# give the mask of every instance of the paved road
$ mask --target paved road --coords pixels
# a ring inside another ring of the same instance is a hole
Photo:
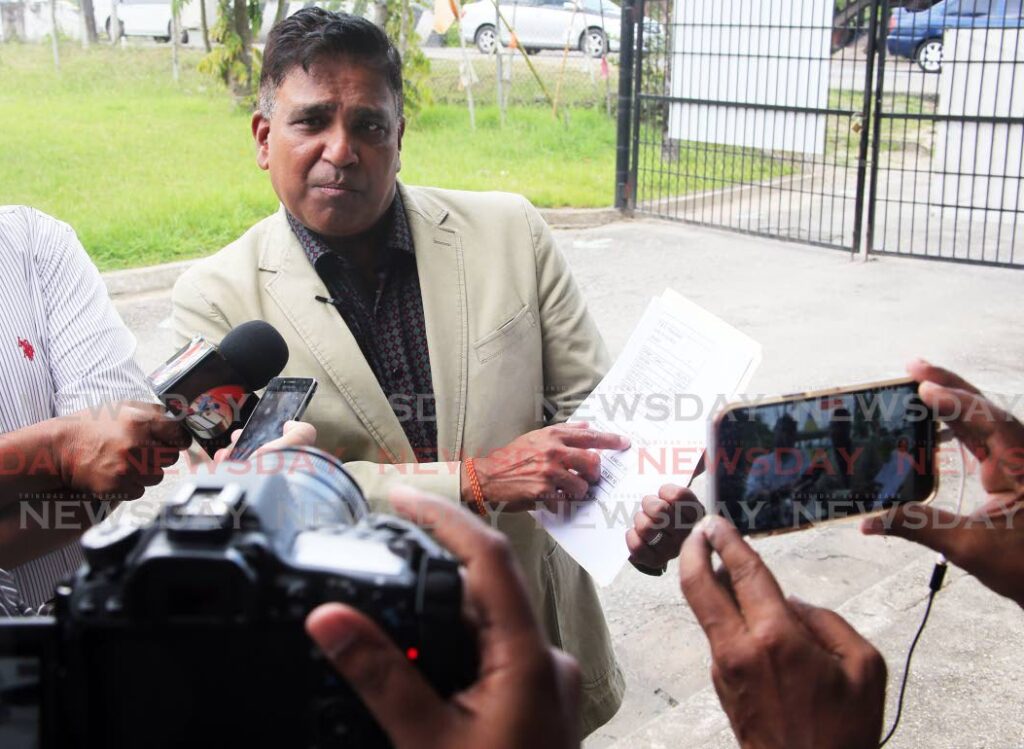
[[[1019,334],[1024,307],[1021,272],[896,259],[859,263],[842,253],[654,221],[624,221],[593,229],[556,232],[611,350],[618,353],[650,297],[670,286],[749,333],[764,345],[764,359],[751,390],[769,394],[900,375],[902,362],[918,354],[953,367],[993,394],[1024,393],[1024,341]],[[896,748],[1024,747],[1019,684],[1024,671],[1019,654],[1024,625],[1021,612],[960,573],[953,573],[939,599],[915,660],[902,727],[889,746]],[[630,689],[619,715],[587,742],[588,749],[735,747],[709,681],[707,647],[688,608],[679,598],[677,572],[652,580],[627,569],[601,594]],[[837,608],[880,647],[890,663],[890,685],[898,682],[906,649],[921,616],[933,555],[899,541],[861,538],[854,524],[843,523],[756,543],[788,591],[814,603]],[[168,294],[159,292],[117,301],[123,317],[139,338],[139,357],[148,368],[169,354]],[[952,476],[941,491],[940,502],[951,504]],[[1024,399],[1019,399],[1014,411],[1024,417]],[[896,690],[890,689],[889,708],[893,708]]]

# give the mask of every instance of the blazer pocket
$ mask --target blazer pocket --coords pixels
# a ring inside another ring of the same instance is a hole
[[[493,331],[476,342],[474,346],[479,363],[484,364],[500,355],[503,351],[524,338],[536,324],[536,318],[529,306],[524,305],[516,314]]]

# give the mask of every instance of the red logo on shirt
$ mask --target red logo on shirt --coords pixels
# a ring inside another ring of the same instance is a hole
[[[32,344],[28,340],[18,337],[18,344],[27,360],[34,361],[35,350]]]

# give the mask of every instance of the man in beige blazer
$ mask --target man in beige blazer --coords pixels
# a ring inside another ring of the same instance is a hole
[[[561,424],[601,379],[609,363],[601,338],[545,222],[525,198],[501,193],[471,193],[411,187],[396,183],[403,131],[401,66],[397,51],[378,28],[359,18],[308,7],[275,27],[264,51],[259,111],[252,117],[260,167],[268,171],[282,207],[226,248],[189,269],[175,285],[173,321],[179,344],[198,333],[216,341],[245,320],[262,319],[276,327],[289,343],[290,357],[284,376],[316,376],[321,386],[305,417],[318,429],[318,446],[343,458],[374,508],[387,510],[389,486],[405,483],[471,507],[505,533],[524,570],[531,599],[552,642],[580,660],[583,678],[582,730],[587,733],[609,720],[620,704],[624,686],[592,580],[524,511],[582,498],[600,475],[600,450],[627,447],[622,437]],[[678,553],[684,530],[657,524],[677,504],[696,505],[688,491],[665,486],[658,497],[647,497],[627,540],[636,564],[658,569]]]

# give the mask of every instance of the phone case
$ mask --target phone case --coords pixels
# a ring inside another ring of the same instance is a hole
[[[889,380],[789,394],[752,403],[736,402],[723,405],[708,420],[707,455],[708,476],[705,509],[709,513],[719,514],[719,500],[715,468],[718,464],[716,451],[721,424],[728,414],[738,409],[791,403],[876,389],[916,384],[912,378],[898,378]],[[861,513],[820,521],[810,522],[804,525],[752,532],[746,535],[755,538],[782,535],[824,525],[884,514],[892,508],[882,508],[876,511]],[[932,502],[938,493],[940,475],[936,471],[932,492],[918,503],[925,504]],[[937,438],[937,423],[932,419],[931,436],[933,466],[939,442]]]

